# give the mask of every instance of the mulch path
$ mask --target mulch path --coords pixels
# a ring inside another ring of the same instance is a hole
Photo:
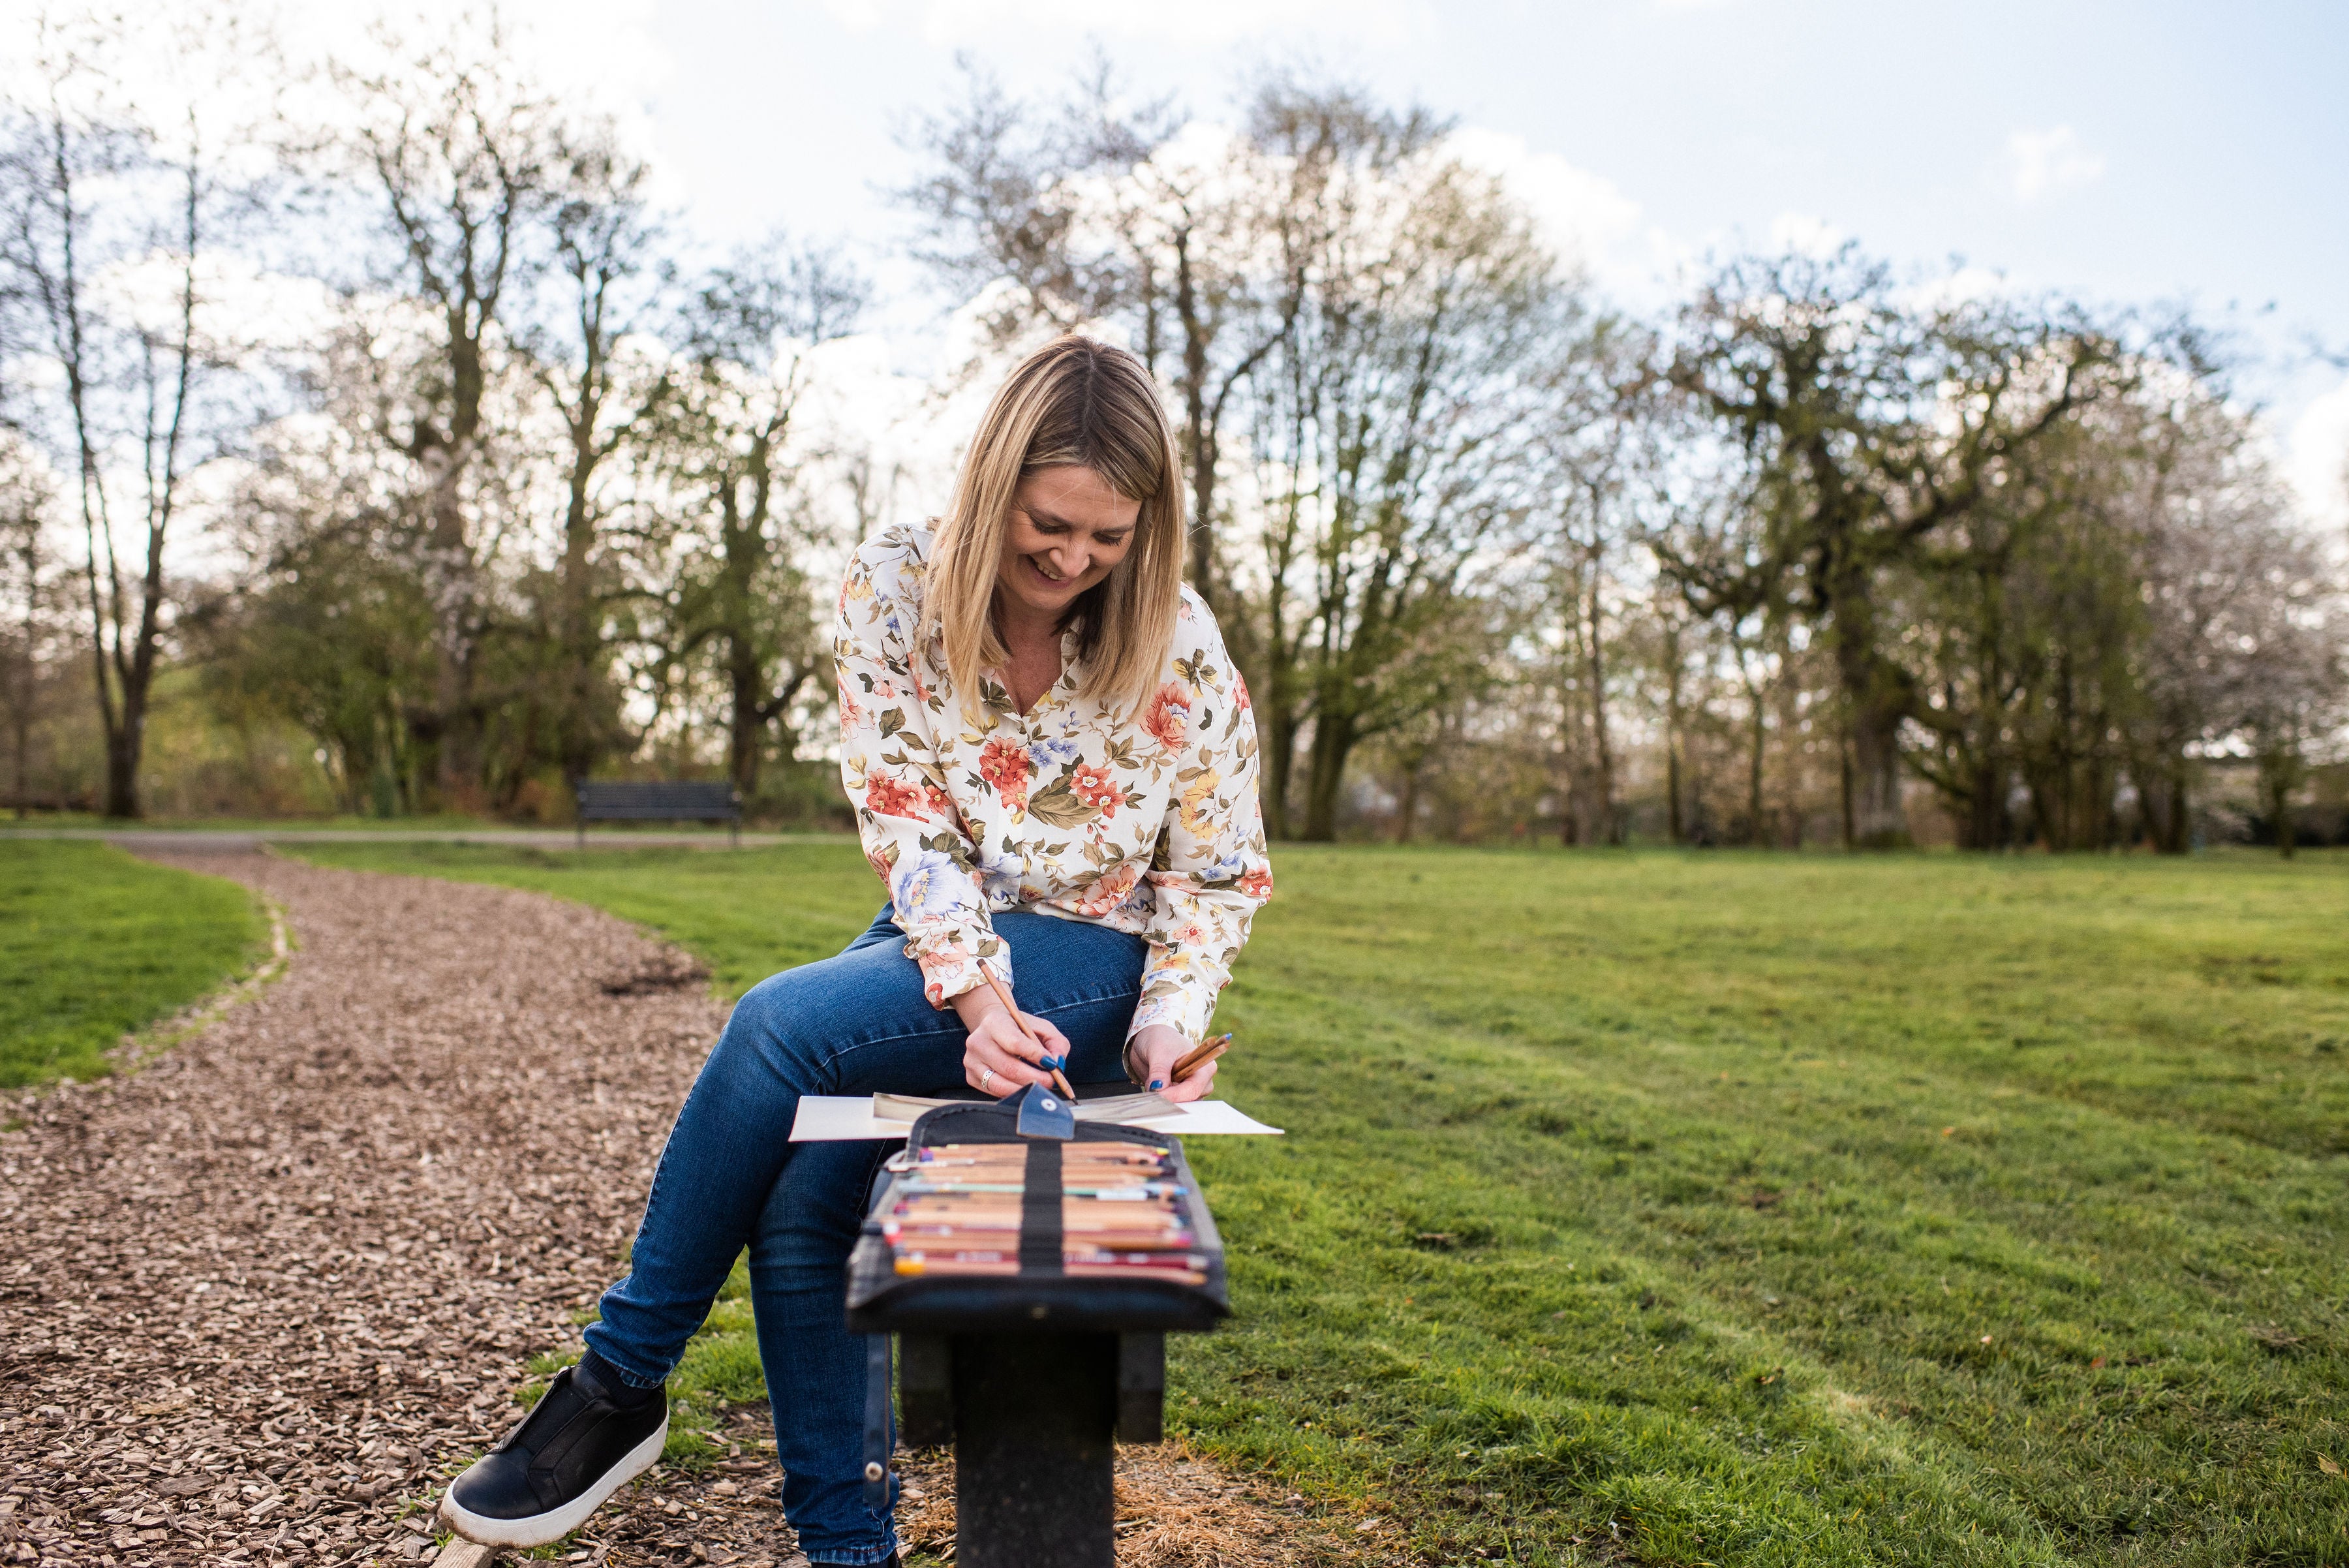
[[[519,1418],[512,1396],[533,1355],[574,1345],[578,1317],[614,1274],[669,1123],[724,1016],[682,957],[612,917],[525,892],[307,867],[272,857],[172,855],[170,862],[254,885],[285,910],[296,946],[283,977],[134,1073],[0,1107],[23,1126],[0,1143],[0,1565],[392,1563],[429,1558],[439,1485]],[[762,1407],[727,1413],[727,1458],[698,1474],[661,1467],[605,1507],[574,1542],[573,1562],[792,1563]],[[1274,1531],[1298,1516],[1181,1454],[1135,1450],[1124,1462],[1125,1562],[1140,1564],[1269,1563],[1292,1560]],[[909,1538],[951,1550],[933,1500],[904,1518]],[[933,1459],[920,1474],[929,1500],[951,1497],[950,1470]]]

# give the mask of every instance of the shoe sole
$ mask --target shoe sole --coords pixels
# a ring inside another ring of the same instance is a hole
[[[666,1413],[660,1427],[615,1465],[585,1492],[569,1503],[542,1514],[504,1520],[475,1514],[457,1503],[451,1494],[443,1494],[440,1515],[457,1535],[479,1544],[502,1547],[533,1547],[555,1542],[575,1531],[619,1488],[651,1468],[660,1458],[669,1428]]]

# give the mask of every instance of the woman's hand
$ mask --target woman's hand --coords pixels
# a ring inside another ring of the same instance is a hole
[[[1144,1087],[1177,1103],[1202,1099],[1211,1092],[1217,1064],[1214,1059],[1199,1065],[1181,1083],[1171,1082],[1174,1064],[1199,1044],[1169,1025],[1153,1024],[1133,1035],[1127,1045],[1129,1070]]]
[[[1065,1036],[1050,1023],[1035,1015],[1015,1014],[988,988],[983,987],[951,999],[968,1033],[964,1058],[966,1080],[972,1087],[1000,1099],[1029,1085],[1050,1082],[1050,1068],[1065,1068],[1071,1047]],[[1028,1029],[1043,1044],[1040,1047],[1023,1037],[1017,1020],[1024,1020]]]

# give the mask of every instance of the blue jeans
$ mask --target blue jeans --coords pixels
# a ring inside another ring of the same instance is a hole
[[[893,1144],[882,1142],[788,1143],[800,1096],[961,1088],[965,1031],[956,1012],[930,1007],[919,974],[886,910],[840,955],[769,977],[740,1000],[678,1116],[658,1165],[626,1277],[601,1297],[601,1319],[585,1329],[587,1345],[638,1387],[660,1385],[680,1359],[742,1249],[748,1245],[758,1339],[782,1469],[784,1511],[812,1563],[875,1564],[896,1550],[890,1513],[870,1509],[863,1496],[864,1345],[844,1326],[844,1264],[860,1230],[867,1188]],[[1011,948],[1019,1007],[1052,1022],[1071,1041],[1070,1077],[1080,1083],[1117,1080],[1147,948],[1143,939],[1098,926],[1020,911],[995,916],[994,929]]]

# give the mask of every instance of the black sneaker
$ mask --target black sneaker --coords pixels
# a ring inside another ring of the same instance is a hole
[[[661,1391],[628,1408],[615,1402],[601,1386],[576,1366],[560,1371],[528,1417],[494,1449],[476,1461],[450,1484],[441,1504],[441,1515],[459,1536],[487,1546],[530,1547],[553,1542],[578,1528],[615,1490],[652,1466],[662,1453],[667,1428],[667,1396]]]

